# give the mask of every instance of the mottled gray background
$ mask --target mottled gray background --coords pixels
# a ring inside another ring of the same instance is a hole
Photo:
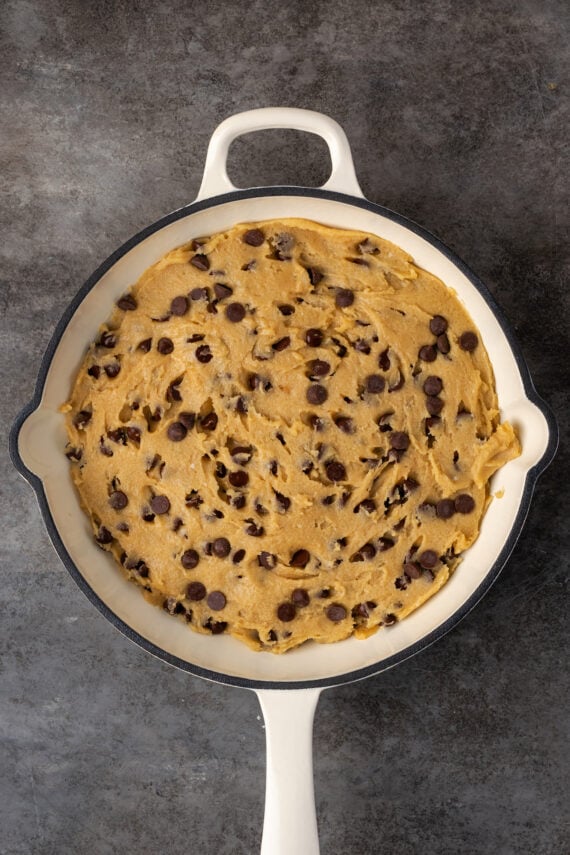
[[[140,228],[195,197],[209,136],[221,119],[239,110],[266,105],[296,105],[328,112],[347,129],[364,194],[424,224],[454,249],[487,283],[515,327],[538,389],[552,405],[563,428],[568,427],[568,156],[568,6],[566,0],[326,2],[81,2],[77,0],[2,0],[0,57],[2,221],[2,391],[0,409],[5,430],[32,394],[34,379],[55,323],[82,282],[108,254]],[[81,594],[51,549],[31,491],[3,455],[0,611],[3,672],[1,686],[0,852],[6,855],[93,853],[256,853],[260,843],[264,788],[264,732],[254,694],[202,682],[151,658],[116,632]],[[568,851],[567,655],[568,457],[564,449],[540,482],[523,536],[498,583],[472,614],[436,646],[387,674],[324,693],[317,713],[315,733],[316,793],[323,855],[405,852],[409,855],[559,855]],[[229,170],[237,183],[322,183],[328,175],[324,143],[292,132],[266,132],[236,142]]]

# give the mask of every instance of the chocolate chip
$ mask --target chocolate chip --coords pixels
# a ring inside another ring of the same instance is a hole
[[[417,563],[410,561],[403,564],[405,574],[409,580],[419,579],[421,575],[421,569]]]
[[[114,348],[117,343],[117,335],[109,331],[104,331],[101,335],[98,344],[100,346],[110,349]]]
[[[284,316],[288,316],[292,315],[295,311],[295,307],[289,304],[284,304],[277,307],[280,313]]]
[[[391,446],[394,449],[404,451],[409,447],[409,437],[407,433],[403,432],[393,432],[390,438]]]
[[[363,510],[370,514],[376,510],[376,503],[371,499],[364,499],[354,507],[354,513],[358,513],[361,510]]]
[[[230,453],[233,459],[237,464],[242,465],[246,465],[251,459],[252,455],[252,451],[251,447],[245,446],[235,446]]]
[[[419,357],[422,361],[428,362],[432,362],[436,359],[437,355],[437,351],[435,345],[425,345],[420,348],[418,353]]]
[[[188,549],[182,554],[181,558],[181,562],[183,567],[188,570],[194,569],[198,565],[199,561],[199,556],[198,552],[194,549]]]
[[[137,307],[137,303],[135,299],[132,295],[126,295],[122,296],[117,302],[117,306],[122,310],[125,311],[134,311]]]
[[[168,426],[167,433],[168,438],[173,442],[178,442],[183,440],[187,435],[187,429],[181,421],[177,421],[172,423]]]
[[[291,567],[305,568],[309,562],[311,557],[309,552],[305,549],[300,549],[295,552],[291,558],[290,563]]]
[[[291,499],[287,497],[281,493],[275,490],[275,495],[278,506],[285,511],[289,510],[291,503]]]
[[[404,375],[400,369],[398,372],[398,380],[394,383],[390,385],[388,389],[389,393],[395,392],[399,390],[403,387],[404,383]]]
[[[331,589],[329,588],[324,588],[318,593],[318,597],[324,599],[328,599],[331,595]]]
[[[225,537],[221,537],[215,539],[212,544],[212,553],[216,556],[220,558],[227,557],[231,550],[231,545],[229,540]]]
[[[162,515],[167,513],[170,509],[170,502],[167,496],[163,495],[156,495],[151,498],[150,503],[151,508],[154,513],[158,515]]]
[[[339,604],[333,604],[328,606],[326,610],[326,614],[327,618],[333,622],[339,622],[345,619],[347,615],[347,611],[345,607]]]
[[[173,315],[178,316],[182,316],[186,314],[188,310],[189,306],[188,299],[184,296],[177,296],[171,301],[170,311]]]
[[[155,518],[155,514],[151,512],[149,508],[143,508],[143,510],[141,514],[142,519],[146,522],[148,523],[152,523],[153,522]]]
[[[173,381],[167,388],[166,399],[170,402],[179,402],[183,399],[178,387],[181,382],[181,379]]]
[[[78,412],[75,416],[73,420],[74,425],[78,428],[82,428],[86,426],[90,421],[92,417],[92,412],[82,410]]]
[[[118,362],[115,362],[104,366],[104,370],[107,376],[111,379],[115,378],[120,373],[121,367]]]
[[[100,366],[96,365],[93,365],[88,369],[87,374],[95,379],[98,379],[101,371]]]
[[[127,506],[128,502],[128,497],[124,492],[120,491],[115,491],[110,494],[109,499],[109,504],[113,509],[118,510],[122,510]]]
[[[258,564],[265,569],[270,570],[274,569],[277,563],[277,557],[273,554],[266,551],[262,551],[258,556]]]
[[[209,617],[204,626],[204,627],[210,630],[213,635],[222,634],[226,629],[228,625],[226,621],[214,621]]]
[[[254,521],[248,521],[249,523],[245,529],[245,533],[253,537],[261,537],[264,533],[264,529],[262,526],[258,526]]]
[[[152,340],[153,339],[150,338],[143,340],[139,343],[138,348],[140,350],[144,353],[146,353],[150,351],[152,344]]]
[[[274,351],[280,352],[288,348],[291,344],[291,340],[289,336],[287,336],[280,339],[271,345]]]
[[[395,543],[393,539],[386,537],[380,537],[378,540],[378,551],[381,552],[386,551],[394,547]]]
[[[80,448],[71,447],[64,453],[69,460],[73,460],[77,462],[81,461],[82,455],[82,449]]]
[[[203,500],[199,494],[196,490],[192,490],[185,498],[185,503],[187,507],[192,508],[199,508],[200,505],[203,504]]]
[[[373,394],[378,394],[384,391],[385,385],[385,381],[383,377],[377,374],[373,374],[366,377],[365,382],[365,387],[367,392]]]
[[[227,601],[225,595],[220,591],[213,591],[208,594],[207,599],[207,603],[210,608],[211,609],[216,611],[221,610],[225,607]]]
[[[243,549],[238,549],[234,554],[232,558],[232,563],[237,564],[241,563],[241,562],[245,556],[245,550]]]
[[[335,482],[342,481],[346,480],[347,475],[346,470],[343,464],[339,462],[333,461],[328,464],[325,468],[326,474],[329,480]]]
[[[228,479],[230,484],[234,487],[238,488],[245,487],[248,483],[249,479],[249,475],[244,470],[238,470],[240,471],[231,472]]]
[[[392,613],[389,613],[385,615],[384,620],[384,624],[387,626],[391,626],[395,624],[398,620],[397,616]]]
[[[207,288],[201,288],[197,287],[190,291],[190,296],[192,301],[208,300],[209,293]]]
[[[225,314],[228,320],[233,323],[239,323],[244,319],[246,312],[245,307],[240,302],[231,303],[226,307]]]
[[[308,362],[307,366],[308,368],[307,376],[311,378],[316,377],[320,377],[325,376],[329,373],[330,369],[330,365],[327,361],[316,359]]]
[[[455,500],[454,504],[455,510],[459,513],[464,514],[468,514],[472,512],[475,508],[475,502],[473,498],[468,494],[460,494]]]
[[[157,344],[157,351],[163,355],[167,355],[173,352],[174,346],[172,340],[166,337],[162,337],[164,338],[160,338]]]
[[[195,425],[196,418],[196,414],[192,412],[187,412],[186,411],[178,413],[178,422],[182,424],[188,431],[193,429]]]
[[[291,596],[291,600],[295,606],[300,607],[304,607],[308,605],[310,601],[310,597],[306,589],[301,588],[297,588],[292,591]]]
[[[263,232],[259,229],[250,229],[243,234],[242,238],[243,242],[251,246],[258,247],[264,242],[265,238]]]
[[[205,364],[209,362],[213,357],[210,347],[207,345],[202,345],[197,348],[195,352],[197,360],[201,363]]]
[[[378,364],[380,368],[384,371],[388,371],[391,366],[389,355],[389,348],[387,348],[378,356]]]
[[[237,509],[242,509],[246,504],[246,497],[242,494],[234,496],[231,500],[231,505]]]
[[[376,549],[372,543],[365,543],[359,550],[359,552],[365,560],[370,560],[375,557],[376,553]]]
[[[334,419],[335,424],[343,433],[350,434],[354,433],[355,429],[354,423],[352,419],[348,417],[340,416]]]
[[[354,294],[352,290],[346,289],[340,289],[336,292],[335,303],[338,308],[346,308],[350,306],[354,303]]]
[[[429,325],[430,330],[434,336],[438,336],[445,333],[448,328],[448,322],[444,317],[440,315],[436,315],[430,320]]]
[[[308,387],[306,394],[307,401],[312,404],[319,405],[324,403],[328,397],[328,393],[325,387],[319,384],[315,384]]]
[[[449,519],[455,512],[455,505],[452,499],[442,499],[436,503],[436,514],[438,518],[445,519]]]
[[[209,260],[207,256],[202,254],[197,254],[190,258],[190,263],[195,267],[201,271],[205,271],[209,270],[210,266]]]
[[[419,555],[418,559],[421,567],[427,570],[431,570],[435,568],[439,561],[438,554],[433,550],[428,549],[424,551]]]
[[[286,602],[279,605],[277,611],[277,615],[280,620],[284,622],[289,622],[293,620],[296,615],[296,607],[292,603]]]
[[[448,354],[450,350],[450,343],[447,334],[443,334],[437,337],[437,350],[444,355]]]
[[[187,596],[189,600],[197,602],[203,600],[206,596],[206,588],[203,583],[197,581],[193,581],[188,585],[187,590]]]
[[[427,411],[433,416],[436,416],[440,414],[444,406],[444,402],[440,398],[436,396],[432,396],[428,395],[425,401]]]
[[[95,540],[101,545],[110,544],[114,539],[111,533],[108,529],[103,526],[100,526],[97,534]]]
[[[233,294],[233,289],[229,286],[225,284],[219,283],[214,284],[214,291],[215,295],[219,301],[226,299]]]
[[[217,427],[218,421],[218,415],[214,412],[212,412],[204,416],[203,416],[200,422],[201,428],[206,431],[213,431]]]
[[[220,461],[217,463],[215,473],[216,477],[222,479],[226,477],[227,473],[227,468],[224,463]],[[217,450],[213,449],[211,453],[212,453]]]
[[[379,250],[368,237],[363,241],[357,245],[358,251],[363,254],[375,254],[379,252]]]
[[[325,425],[325,421],[321,418],[314,414],[310,414],[308,418],[308,425],[314,430],[319,432],[324,430]]]
[[[427,377],[423,385],[423,390],[426,395],[431,396],[435,396],[439,395],[443,388],[443,382],[440,377],[431,375]]]
[[[469,352],[473,352],[478,345],[478,337],[473,331],[467,331],[462,333],[459,339],[459,344],[461,348],[465,351]]]
[[[312,347],[317,347],[321,346],[323,339],[323,332],[319,329],[315,328],[311,328],[306,331],[305,336],[305,340],[307,344]]]
[[[309,278],[311,285],[316,286],[322,280],[323,276],[322,272],[316,268],[310,266],[307,270]]]

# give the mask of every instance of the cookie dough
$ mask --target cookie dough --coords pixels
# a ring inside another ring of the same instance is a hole
[[[203,634],[229,633],[255,649],[281,653],[308,641],[333,642],[355,634],[360,639],[407,616],[443,586],[476,536],[489,499],[488,480],[498,468],[521,452],[513,427],[500,421],[492,369],[480,335],[459,300],[440,280],[416,266],[404,251],[377,236],[294,219],[242,224],[174,250],[148,270],[121,299],[81,364],[66,410],[72,475],[100,546],[109,551],[146,597]]]

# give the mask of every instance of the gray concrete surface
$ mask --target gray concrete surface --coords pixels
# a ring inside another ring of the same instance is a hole
[[[82,282],[111,251],[143,226],[192,199],[198,188],[208,138],[219,121],[238,110],[267,105],[294,105],[322,110],[344,124],[365,195],[422,223],[450,245],[487,283],[513,324],[537,385],[568,431],[568,155],[568,7],[564,0],[325,2],[81,2],[77,0],[2,0],[0,69],[2,416],[5,434],[17,411],[30,399],[41,357],[59,316]],[[79,592],[50,546],[33,494],[3,454],[2,495],[0,843],[1,855],[67,855],[73,853],[255,853],[259,846],[263,812],[264,733],[255,696],[203,682],[153,659],[118,634]],[[316,792],[323,855],[405,852],[409,855],[558,855],[570,851],[568,813],[568,603],[568,453],[565,447],[538,487],[523,536],[496,586],[469,617],[436,646],[387,674],[323,694],[314,728]],[[322,183],[327,173],[324,144],[293,133],[264,133],[237,142],[232,150],[231,173],[237,183]]]

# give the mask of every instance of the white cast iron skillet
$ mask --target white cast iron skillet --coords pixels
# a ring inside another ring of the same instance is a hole
[[[118,629],[149,652],[197,676],[257,691],[265,719],[267,740],[267,781],[262,855],[315,855],[319,852],[312,777],[312,720],[321,689],[371,676],[393,666],[432,644],[467,614],[493,583],[514,547],[527,513],[536,479],[554,456],[558,434],[552,414],[536,393],[520,351],[506,323],[486,288],[441,242],[411,221],[364,199],[356,179],[348,141],[341,127],[326,115],[298,109],[268,108],[233,115],[215,130],[208,149],[203,180],[196,200],[146,228],[121,247],[90,277],[64,313],[43,359],[33,400],[20,414],[10,434],[12,461],[35,490],[51,538],[60,557],[85,594]],[[64,419],[57,409],[69,396],[71,382],[88,344],[109,315],[117,298],[165,253],[197,236],[219,232],[237,223],[284,217],[306,218],[329,225],[375,233],[405,249],[419,266],[433,273],[456,291],[481,333],[494,368],[502,418],[515,424],[520,434],[523,454],[499,471],[492,482],[492,492],[503,491],[502,498],[495,498],[483,521],[481,534],[445,587],[406,620],[365,640],[349,639],[332,645],[307,644],[280,657],[267,653],[255,653],[231,637],[199,635],[143,599],[115,565],[113,559],[95,544],[89,524],[79,505],[64,454]],[[329,146],[333,169],[329,180],[319,189],[280,186],[236,190],[226,174],[226,158],[231,141],[242,134],[266,128],[293,128],[320,135]]]

